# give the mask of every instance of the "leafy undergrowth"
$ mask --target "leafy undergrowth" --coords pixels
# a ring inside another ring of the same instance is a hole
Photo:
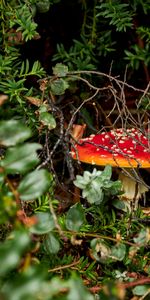
[[[82,40],[75,40],[73,46],[66,52],[64,45],[57,45],[58,51],[53,57],[53,61],[61,61],[47,74],[46,68],[42,67],[39,61],[30,61],[22,55],[26,43],[28,50],[32,57],[37,55],[30,50],[30,41],[41,39],[41,43],[45,39],[44,51],[49,55],[49,40],[45,34],[45,29],[40,31],[44,36],[39,36],[36,16],[47,14],[52,6],[64,1],[56,0],[47,0],[41,1],[29,0],[20,1],[14,0],[8,1],[2,0],[1,4],[0,51],[0,215],[0,299],[5,300],[120,300],[148,300],[150,296],[150,265],[149,196],[147,192],[144,201],[140,200],[137,207],[133,201],[122,201],[122,186],[116,170],[106,163],[104,169],[72,160],[72,154],[77,143],[83,135],[87,136],[98,132],[119,128],[138,128],[140,133],[145,133],[148,141],[147,129],[149,125],[149,104],[150,100],[149,85],[145,88],[145,79],[139,77],[137,82],[141,81],[145,89],[135,88],[126,82],[127,77],[134,77],[132,72],[127,76],[126,70],[123,81],[117,76],[111,76],[111,65],[109,75],[95,70],[99,61],[104,65],[117,42],[111,38],[112,25],[120,33],[131,29],[133,22],[133,41],[124,42],[131,46],[126,53],[126,59],[135,72],[141,66],[148,83],[149,50],[150,40],[148,27],[138,26],[138,11],[143,10],[143,19],[146,23],[149,7],[148,1],[126,4],[104,1],[93,1],[93,12],[87,1],[82,1],[84,13],[84,23],[82,29]],[[149,187],[149,173],[147,169],[142,181],[140,169],[134,172],[135,178]],[[117,64],[122,71],[122,66],[117,60]],[[101,22],[107,27],[101,29]],[[106,60],[103,64],[103,59],[106,54]],[[131,53],[132,50],[138,54]]]
[[[107,165],[103,171],[92,170],[93,172],[85,171],[82,176],[77,176],[74,185],[82,190],[82,198],[78,197],[77,191],[72,205],[64,212],[59,211],[60,202],[54,196],[55,184],[54,176],[45,169],[38,167],[39,159],[37,153],[41,148],[40,144],[31,142],[31,130],[20,121],[14,120],[0,122],[0,140],[5,150],[5,154],[0,163],[1,205],[0,215],[1,231],[0,257],[1,299],[15,300],[30,299],[97,299],[147,299],[150,291],[150,266],[149,262],[150,258],[149,249],[150,232],[148,226],[148,220],[140,208],[135,212],[124,211],[124,204],[119,198],[121,186],[120,181],[112,180],[112,167]],[[115,207],[120,201],[120,209]]]

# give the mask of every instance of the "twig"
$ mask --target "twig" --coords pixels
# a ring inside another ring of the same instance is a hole
[[[63,269],[70,268],[80,263],[80,260],[74,262],[73,263],[62,266],[57,267],[52,269],[49,269],[48,272],[55,272],[59,271]]]
[[[150,277],[144,277],[146,278],[142,278],[131,282],[124,283],[120,283],[119,286],[123,288],[131,288],[139,285],[148,284],[150,283]]]
[[[139,279],[135,281],[124,283],[118,283],[117,281],[116,285],[117,287],[125,289],[132,288],[139,285],[148,284],[150,283],[150,278],[143,278]],[[88,289],[93,293],[96,293],[100,291],[101,290],[103,286],[101,285],[96,285],[98,286],[94,286]],[[146,290],[146,295],[145,293],[142,297],[144,296],[144,298],[140,298],[139,300],[143,300],[150,292],[150,288],[147,292]]]
[[[68,231],[66,230],[62,232],[65,234],[74,235],[82,237],[85,237],[98,238],[112,241],[116,243],[118,243],[118,240],[117,238],[113,238],[108,236],[106,236],[99,234],[94,233],[78,232]],[[125,240],[120,240],[119,242],[122,243],[126,244],[130,246],[139,247],[139,244],[137,243],[138,244],[130,242],[129,242]]]
[[[114,81],[118,84],[116,85],[121,84],[122,84],[127,87],[133,89],[135,91],[142,92],[143,94],[144,90],[143,89],[139,89],[129,84],[125,83],[125,82],[120,80],[115,77],[109,75],[105,73],[97,71],[86,71],[82,70],[80,71],[76,71],[68,72],[68,77],[69,75],[80,74],[94,74],[96,75],[105,77],[111,80],[112,81]]]
[[[148,289],[143,296],[139,298],[139,300],[143,300],[149,293],[150,295],[150,289]]]
[[[99,90],[97,89],[95,93],[90,97],[84,100],[76,110],[73,114],[66,130],[65,136],[66,134],[67,136],[68,132],[69,134],[72,127],[74,120],[75,116],[78,112],[84,105],[86,103],[90,101],[95,97],[96,97],[97,93],[98,95]]]
[[[57,216],[56,215],[52,204],[50,200],[49,202],[49,205],[51,214],[52,214],[55,225],[56,229],[57,227],[58,232],[62,238],[66,241],[67,241],[67,238],[64,234],[64,233],[61,228],[57,220]]]

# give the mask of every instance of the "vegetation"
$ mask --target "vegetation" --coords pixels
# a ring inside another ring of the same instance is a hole
[[[138,128],[145,133],[149,125],[149,103],[150,99],[149,84],[150,47],[149,18],[150,5],[148,0],[125,1],[87,0],[74,1],[50,0],[37,1],[33,0],[2,0],[0,5],[1,13],[0,42],[0,206],[0,299],[5,300],[55,300],[59,299],[70,300],[95,300],[136,300],[149,299],[150,291],[150,275],[149,192],[140,200],[138,209],[134,212],[132,202],[129,211],[121,199],[121,183],[118,179],[116,170],[106,164],[105,168],[97,167],[73,161],[71,151],[75,149],[75,144],[81,137],[105,130],[116,128]],[[68,35],[65,36],[64,23],[60,24],[60,37],[65,37],[63,43],[61,38],[49,39],[48,35],[54,31],[46,28],[52,12],[56,17],[63,7],[69,19],[70,11],[77,12],[77,20],[78,28],[68,41],[72,26],[68,23]],[[149,170],[142,171],[138,169],[132,173],[137,182],[142,180],[149,187]],[[52,41],[54,49],[49,49]],[[45,27],[41,24],[45,21]]]

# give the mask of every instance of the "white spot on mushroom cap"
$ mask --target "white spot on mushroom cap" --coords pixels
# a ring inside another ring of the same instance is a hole
[[[80,141],[86,141],[90,139],[87,137],[83,139],[80,139]]]
[[[75,152],[74,151],[70,151],[70,153],[73,157],[75,154]]]
[[[118,137],[116,138],[122,137],[122,133],[117,133],[116,137]]]
[[[110,148],[113,150],[115,148],[117,148],[117,145],[114,145]]]
[[[91,138],[95,137],[95,134],[91,134],[90,137]]]
[[[110,131],[113,136],[115,134],[114,130],[112,130]]]
[[[120,144],[124,144],[125,143],[124,140],[120,140],[119,142]]]
[[[142,133],[141,132],[137,132],[138,136],[141,137],[142,135]]]

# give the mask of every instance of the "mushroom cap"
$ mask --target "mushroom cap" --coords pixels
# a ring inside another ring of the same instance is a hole
[[[73,158],[86,163],[94,164],[103,166],[107,164],[114,166],[128,168],[134,168],[138,167],[143,168],[150,168],[150,150],[148,136],[148,132],[146,132],[144,136],[143,133],[138,130],[134,128],[129,129],[120,129],[112,130],[108,132],[103,132],[99,134],[94,135],[90,135],[90,137],[81,139],[79,140],[79,144],[75,145],[74,149],[72,149],[71,154]]]

